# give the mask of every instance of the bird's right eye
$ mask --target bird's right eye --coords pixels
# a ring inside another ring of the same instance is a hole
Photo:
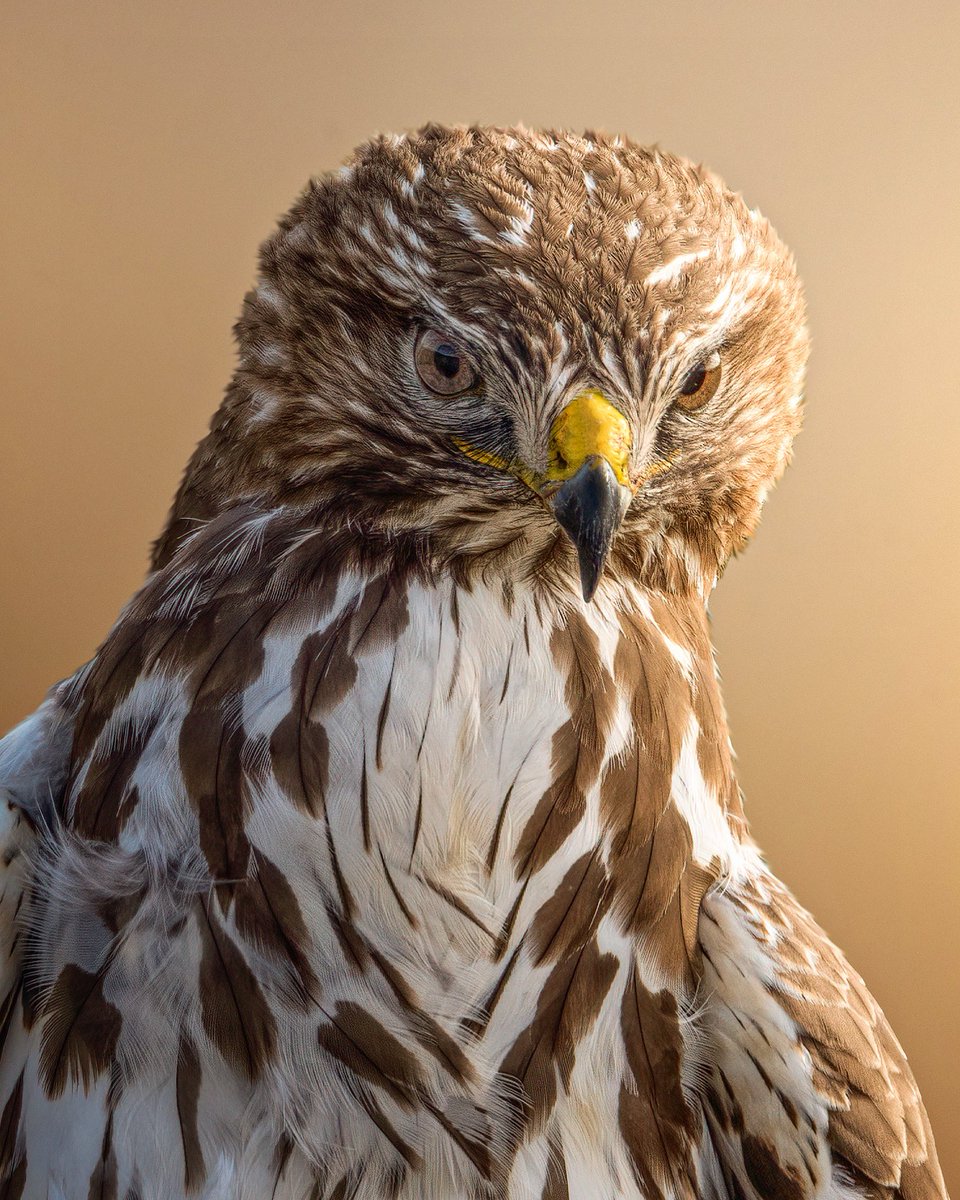
[[[454,338],[437,330],[427,329],[418,336],[415,351],[415,364],[421,382],[432,392],[449,396],[461,394],[475,386],[479,377],[467,353]]]

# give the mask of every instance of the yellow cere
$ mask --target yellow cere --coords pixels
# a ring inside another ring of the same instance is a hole
[[[547,470],[541,475],[517,460],[507,460],[497,454],[472,445],[464,439],[454,436],[453,442],[461,452],[476,462],[513,475],[539,494],[551,484],[558,484],[572,477],[589,457],[600,456],[607,460],[621,484],[635,492],[654,476],[670,469],[677,454],[649,464],[639,477],[631,480],[629,476],[629,456],[632,443],[631,429],[625,416],[598,391],[590,390],[579,394],[557,415],[550,432]]]
[[[587,390],[578,395],[556,416],[550,433],[547,470],[544,477],[547,482],[560,482],[573,476],[588,458],[598,455],[606,460],[623,486],[630,487],[629,470],[629,457],[632,441],[631,429],[626,417],[597,390]]]

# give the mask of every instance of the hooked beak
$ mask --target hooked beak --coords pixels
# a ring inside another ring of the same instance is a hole
[[[547,469],[537,490],[560,525],[569,536],[577,552],[584,600],[591,601],[596,591],[613,542],[633,495],[629,477],[629,459],[632,437],[628,419],[598,391],[586,391],[575,397],[557,416],[550,431]]]
[[[597,589],[610,549],[629,505],[641,481],[632,484],[629,473],[632,432],[626,417],[597,390],[587,390],[574,397],[555,418],[549,434],[547,469],[541,474],[514,460],[509,461],[457,437],[452,440],[462,453],[482,464],[517,476],[540,497],[570,538],[578,556],[584,600],[591,601]],[[654,464],[646,477],[664,468],[664,464]]]
[[[606,560],[630,498],[630,492],[619,484],[610,463],[599,455],[591,455],[572,477],[561,485],[546,501],[557,521],[569,536],[578,554],[582,590],[585,601],[591,601],[597,589]]]

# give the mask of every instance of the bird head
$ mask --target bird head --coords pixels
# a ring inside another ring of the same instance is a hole
[[[799,420],[807,342],[802,297],[792,259],[765,220],[711,173],[676,156],[596,134],[430,126],[410,136],[384,136],[360,148],[340,171],[311,182],[261,250],[259,278],[237,324],[239,366],[209,433],[192,458],[155,558],[162,565],[195,524],[238,502],[298,506],[344,536],[348,552],[362,556],[364,546],[405,546],[433,568],[535,578],[593,596],[602,579],[705,592],[752,531],[769,489],[784,467]]]

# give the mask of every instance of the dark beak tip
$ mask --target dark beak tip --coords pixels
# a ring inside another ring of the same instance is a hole
[[[583,597],[586,602],[592,601],[598,587],[608,555],[626,508],[624,490],[607,460],[592,456],[551,497],[550,506],[557,521],[569,536],[578,556]]]

